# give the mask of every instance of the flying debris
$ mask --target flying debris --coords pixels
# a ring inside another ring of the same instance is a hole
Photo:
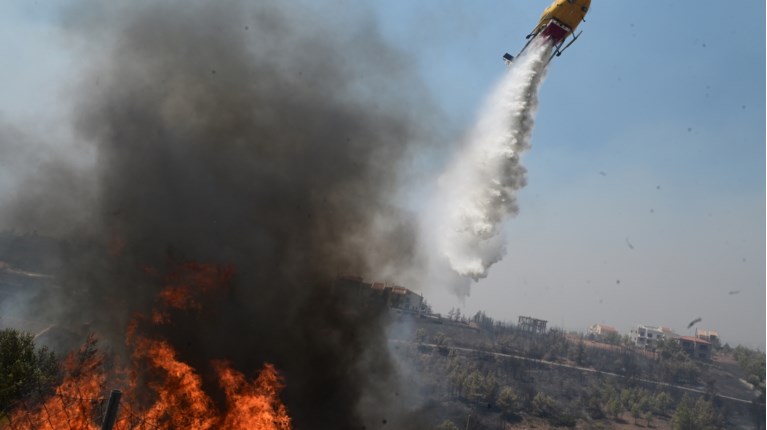
[[[582,32],[574,35],[574,32],[581,21],[585,21],[585,16],[589,10],[591,0],[556,0],[546,9],[545,9],[539,22],[531,33],[525,37],[529,40],[517,56],[521,55],[536,38],[541,37],[555,48],[548,61],[550,62],[554,56],[559,56],[576,41]],[[509,64],[513,61],[515,57],[505,52],[503,59]],[[565,45],[566,39],[572,35],[572,39]]]
[[[702,321],[702,318],[698,317],[689,323],[687,327],[689,329],[697,323]]]

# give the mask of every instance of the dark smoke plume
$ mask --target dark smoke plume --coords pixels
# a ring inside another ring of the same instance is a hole
[[[354,18],[358,11],[321,12],[287,2],[141,1],[105,6],[103,2],[78,2],[67,12],[66,27],[72,34],[84,72],[74,100],[77,136],[95,148],[96,160],[89,182],[94,195],[60,209],[64,212],[88,213],[69,238],[60,294],[49,295],[34,312],[48,314],[59,323],[103,333],[118,350],[124,326],[134,311],[147,312],[162,285],[141,268],[165,270],[175,262],[198,261],[231,265],[235,268],[232,289],[209,304],[204,314],[162,329],[161,335],[178,348],[181,359],[203,370],[210,359],[227,358],[240,370],[252,373],[268,360],[283,372],[287,386],[283,396],[298,429],[359,429],[386,418],[359,407],[360,399],[386,399],[392,367],[380,318],[351,310],[354,304],[331,292],[334,276],[344,273],[371,274],[379,267],[404,267],[414,252],[412,224],[391,202],[402,161],[415,143],[428,140],[428,128],[415,114],[427,109],[425,91],[403,57],[382,42],[371,20]],[[47,183],[49,196],[79,196],[70,181],[66,190]],[[50,210],[50,219],[37,220],[40,231],[57,224],[56,210]],[[23,218],[24,205],[13,208],[16,218]]]

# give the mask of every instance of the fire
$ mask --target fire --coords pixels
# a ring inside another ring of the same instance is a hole
[[[202,382],[200,378],[190,366],[176,359],[175,352],[170,345],[165,342],[140,338],[134,356],[138,360],[145,357],[150,363],[151,367],[164,373],[164,377],[158,382],[150,382],[149,387],[157,393],[157,401],[143,414],[143,418],[151,422],[163,423],[163,428],[179,428],[212,429],[216,421],[216,415],[213,408],[212,402],[202,389]]]
[[[91,336],[81,349],[70,354],[64,362],[65,378],[53,395],[33,408],[19,408],[12,414],[9,428],[36,430],[99,430],[105,404],[102,394],[114,386],[124,387],[125,391],[115,430],[127,430],[148,428],[163,430],[184,428],[206,430],[230,429],[291,430],[291,420],[279,397],[283,382],[275,367],[267,362],[256,378],[251,381],[223,360],[211,360],[210,364],[218,377],[220,388],[226,397],[224,410],[217,407],[209,394],[205,392],[202,379],[197,370],[179,359],[175,350],[169,342],[140,334],[142,324],[172,324],[169,310],[200,311],[203,307],[205,296],[228,285],[234,273],[231,267],[208,264],[188,263],[176,267],[164,280],[164,289],[158,294],[158,307],[151,312],[148,318],[137,313],[127,328],[126,341],[132,352],[130,367],[108,374],[105,368],[103,355],[96,349],[96,339]]]
[[[102,371],[103,357],[95,348],[96,339],[91,336],[80,349],[69,354],[64,361],[63,366],[65,373],[64,381],[55,389],[55,394],[44,401],[38,407],[37,412],[29,414],[22,408],[15,410],[11,415],[11,428],[43,430],[83,430],[98,429],[93,422],[92,403],[75,401],[76,399],[87,398],[94,399],[99,397],[106,377]]]
[[[204,296],[228,286],[234,273],[234,269],[230,266],[221,266],[213,264],[186,263],[180,265],[165,277],[165,288],[158,294],[162,304],[173,309],[184,310],[201,310]]]
[[[276,370],[271,364],[265,364],[257,379],[251,383],[247,381],[243,374],[231,368],[224,362],[216,362],[215,366],[223,387],[226,393],[228,405],[228,412],[220,428],[227,429],[264,429],[287,430],[291,429],[291,421],[284,406],[279,400],[278,396],[282,383]]]

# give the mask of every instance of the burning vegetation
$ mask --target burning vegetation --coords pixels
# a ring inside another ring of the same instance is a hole
[[[129,367],[107,366],[104,354],[98,350],[95,337],[91,337],[76,351],[69,354],[63,364],[64,380],[47,399],[30,407],[19,407],[11,414],[8,429],[98,429],[97,423],[103,418],[100,399],[108,385],[125,390],[123,403],[125,411],[115,425],[114,429],[173,429],[177,428],[210,429],[240,429],[291,430],[291,420],[279,397],[283,382],[275,367],[267,362],[255,379],[250,380],[224,360],[212,360],[210,365],[218,382],[218,390],[225,397],[222,405],[216,405],[211,394],[207,393],[199,371],[179,359],[172,345],[162,339],[153,338],[138,333],[146,330],[142,325],[173,324],[168,312],[172,310],[199,312],[207,295],[226,287],[232,272],[231,268],[189,263],[178,266],[167,278],[166,287],[158,294],[159,304],[149,319],[137,313],[129,327],[126,337],[126,343],[132,352]]]
[[[61,400],[67,396],[97,399],[115,386],[125,390],[123,414],[167,428],[272,428],[355,429],[390,418],[398,389],[379,313],[349,312],[350,299],[331,287],[336,274],[350,272],[388,278],[375,268],[397,269],[412,264],[414,256],[413,222],[393,204],[401,162],[415,142],[429,141],[428,95],[404,57],[383,42],[363,9],[350,4],[342,15],[318,7],[267,0],[257,2],[147,1],[110,3],[82,0],[65,10],[63,23],[82,78],[71,98],[73,126],[83,160],[94,160],[90,167],[75,167],[65,159],[48,158],[18,190],[19,199],[2,207],[1,220],[17,229],[55,235],[62,239],[56,286],[25,302],[27,314],[79,334],[97,333],[103,355],[89,352],[93,344],[76,354],[58,393],[35,412],[42,423],[51,409],[70,410]]]

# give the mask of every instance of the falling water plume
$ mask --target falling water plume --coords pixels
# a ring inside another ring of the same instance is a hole
[[[504,222],[518,212],[516,192],[526,185],[526,168],[521,164],[520,156],[531,147],[530,141],[538,102],[538,90],[544,76],[551,49],[550,44],[533,42],[525,52],[511,66],[489,97],[462,149],[447,171],[440,179],[441,211],[445,218],[440,227],[440,251],[448,259],[451,269],[461,275],[477,279],[486,277],[490,266],[501,260],[505,252],[505,241],[503,235]]]

